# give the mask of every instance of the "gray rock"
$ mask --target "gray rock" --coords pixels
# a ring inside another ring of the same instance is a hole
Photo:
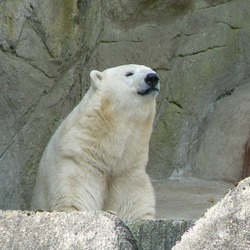
[[[228,92],[227,95],[221,97],[213,107],[212,113],[210,117],[201,122],[204,123],[198,132],[202,142],[198,142],[196,147],[193,148],[192,154],[196,153],[196,162],[193,163],[194,169],[194,175],[199,178],[213,179],[215,175],[219,179],[223,179],[231,181],[235,181],[241,178],[243,167],[243,157],[245,153],[245,149],[243,146],[250,136],[250,129],[249,125],[250,119],[250,83],[248,79],[246,83]],[[242,146],[236,150],[238,144]],[[203,169],[199,167],[203,165]]]
[[[167,221],[161,220],[155,221],[151,220],[147,221],[142,220],[136,221],[129,221],[123,222],[113,214],[102,212],[50,212],[10,211],[4,211],[0,210],[0,249],[25,249],[29,250],[34,249],[116,249],[122,250],[125,249],[141,249],[145,250],[158,249],[170,250],[181,237],[183,233],[189,229],[193,224],[193,222],[181,221]]]
[[[134,63],[145,64],[155,69],[160,76],[162,89],[157,104],[157,112],[150,146],[148,172],[154,181],[165,180],[178,174],[180,178],[218,179],[233,182],[240,180],[244,161],[244,145],[250,137],[248,124],[250,120],[249,108],[250,62],[250,29],[249,0],[183,0],[179,1],[169,0],[110,1],[86,0],[59,1],[55,0],[1,0],[0,5],[0,81],[1,85],[0,98],[0,209],[28,209],[33,188],[38,164],[45,146],[59,124],[80,100],[88,87],[90,70],[95,69],[101,70],[121,64]],[[172,192],[168,189],[163,192]]]
[[[247,178],[239,183],[237,187],[229,191],[225,197],[205,214],[205,216],[198,220],[190,231],[184,234],[181,241],[172,250],[199,250],[203,249],[216,250],[214,249],[223,250],[234,250],[232,249],[243,250],[250,249],[249,233],[250,229],[249,220],[250,222],[250,178]]]
[[[129,230],[123,222],[116,217],[110,214],[97,212],[93,213],[80,212],[66,213],[31,212],[25,211],[22,212],[18,211],[0,211],[0,249],[25,249],[29,250],[34,249],[105,249],[137,249],[135,240],[133,238]]]

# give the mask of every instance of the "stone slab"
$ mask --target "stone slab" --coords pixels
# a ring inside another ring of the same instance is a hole
[[[137,249],[135,242],[129,230],[123,222],[113,215],[107,213],[95,212],[91,213],[83,212],[59,213],[60,212],[43,212],[15,211],[4,211],[0,210],[0,249],[15,249],[24,250],[55,249],[101,249],[105,250],[116,249]]]

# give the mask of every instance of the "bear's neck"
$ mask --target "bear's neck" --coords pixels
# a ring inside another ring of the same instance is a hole
[[[102,168],[109,172],[111,171],[113,175],[119,174],[127,168],[145,167],[148,159],[148,147],[151,134],[155,111],[154,107],[143,112],[145,113],[135,112],[138,110],[132,110],[134,115],[130,115],[114,106],[108,100],[102,100],[101,105],[94,108],[92,120],[89,129],[89,135],[92,135],[92,144],[101,149],[96,152],[96,159],[102,159],[103,164]],[[103,154],[110,156],[103,160]],[[117,168],[118,164],[121,167]]]
[[[94,162],[95,167],[102,169],[102,171],[109,173],[110,171],[115,174],[119,174],[122,169],[135,167],[135,163],[140,162],[140,165],[146,166],[148,154],[148,148],[155,112],[155,102],[151,106],[145,106],[143,111],[138,107],[126,110],[118,105],[114,105],[108,98],[103,98],[98,101],[93,99],[88,99],[88,105],[84,108],[80,103],[74,112],[71,113],[72,119],[66,119],[66,122],[62,125],[64,133],[68,133],[67,140],[72,140],[77,147],[69,148],[63,146],[65,155],[78,155],[79,162]],[[73,139],[71,132],[72,128],[76,132]],[[103,155],[107,155],[104,159]],[[121,167],[117,168],[118,164]],[[68,122],[69,120],[74,122]]]

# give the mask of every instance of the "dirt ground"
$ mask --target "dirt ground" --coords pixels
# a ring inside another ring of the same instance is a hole
[[[209,208],[218,202],[222,198],[223,198],[229,189],[233,187],[233,183],[231,183],[220,181],[213,181],[195,179],[177,180],[167,180],[157,181],[153,181],[154,186],[156,195],[156,219],[175,219],[196,220],[200,218],[207,210]]]

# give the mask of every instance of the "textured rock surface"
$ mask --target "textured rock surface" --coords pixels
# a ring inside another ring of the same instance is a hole
[[[198,220],[190,231],[183,235],[182,239],[172,250],[197,250],[206,249],[231,250],[235,249],[242,250],[250,249],[249,231],[250,231],[250,177],[239,183],[237,187],[230,191],[228,193],[224,198],[207,212],[204,217]]]
[[[123,222],[113,215],[98,212],[94,213],[77,212],[69,213],[41,213],[13,211],[8,211],[6,212],[0,211],[0,248],[3,249],[58,249],[120,249],[137,249],[135,240],[133,238],[130,231]]]
[[[188,230],[189,228],[193,226],[193,222],[189,221],[165,220],[159,220],[157,221],[134,221],[126,222],[126,226],[127,225],[131,231],[136,241],[138,249],[143,250],[153,250],[157,249],[161,250],[170,250],[176,243],[180,239],[184,232]]]
[[[46,212],[12,211],[0,211],[0,249],[25,249],[29,250],[34,249],[117,249],[121,250],[126,249],[141,249],[145,250],[158,249],[170,250],[181,237],[182,234],[194,224],[192,222],[178,221],[128,221],[124,223],[115,216],[107,213],[97,212],[92,213],[82,212],[60,213],[54,212],[50,213]]]
[[[193,177],[211,179],[216,178],[234,182],[240,179],[244,156],[244,145],[250,136],[249,126],[250,116],[249,111],[250,59],[250,16],[248,12],[250,5],[249,0],[172,0],[136,1],[129,0],[93,1],[77,0],[68,1],[46,0],[1,0],[0,5],[0,81],[1,85],[0,98],[0,209],[28,209],[39,160],[46,144],[60,122],[72,109],[80,99],[88,86],[88,74],[91,69],[102,69],[121,64],[134,63],[145,64],[155,69],[160,76],[162,87],[158,102],[154,133],[151,140],[148,172],[153,180],[165,179],[173,175],[179,178]]]

